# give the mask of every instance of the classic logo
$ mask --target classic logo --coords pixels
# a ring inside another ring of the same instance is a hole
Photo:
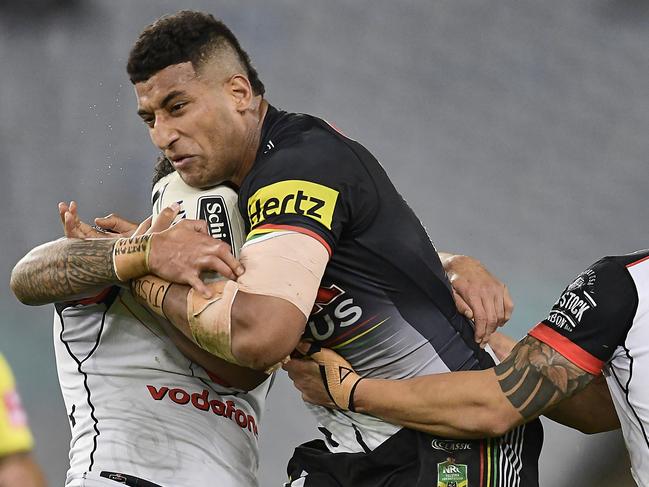
[[[211,196],[207,197],[201,197],[198,202],[199,211],[198,212],[198,219],[207,221],[209,234],[214,238],[222,240],[227,243],[232,247],[232,243],[231,228],[225,200],[220,196]]]
[[[464,442],[459,442],[448,440],[434,439],[431,443],[432,449],[441,450],[450,453],[457,451],[467,450],[471,450],[471,444]]]
[[[273,216],[289,214],[303,215],[316,221],[331,230],[333,215],[339,192],[323,185],[303,180],[285,180],[261,188],[250,197],[247,204],[247,208],[251,228],[261,224],[267,219]]]

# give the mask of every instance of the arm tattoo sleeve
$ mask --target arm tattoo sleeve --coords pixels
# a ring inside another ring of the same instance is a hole
[[[532,419],[564,399],[584,388],[595,377],[578,367],[548,345],[532,337],[528,336],[517,344],[510,355],[494,369],[501,389],[511,403],[526,420]]]
[[[63,239],[42,245],[34,249],[17,264],[12,274],[12,288],[21,301],[30,304],[42,304],[70,300],[118,282],[113,267],[112,250],[116,239]]]

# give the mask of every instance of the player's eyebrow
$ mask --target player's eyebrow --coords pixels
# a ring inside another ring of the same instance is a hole
[[[160,105],[162,107],[164,107],[170,103],[175,97],[184,95],[186,93],[181,90],[173,90],[165,96]],[[141,108],[136,112],[142,119],[151,112]]]
[[[164,107],[170,103],[175,97],[180,96],[185,94],[185,92],[181,90],[174,90],[165,96],[165,97],[162,101],[160,106]]]

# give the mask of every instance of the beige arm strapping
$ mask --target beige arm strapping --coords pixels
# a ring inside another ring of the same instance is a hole
[[[238,290],[238,284],[234,281],[217,281],[207,285],[214,296],[208,300],[194,292],[193,288],[188,292],[187,303],[188,323],[194,339],[199,346],[207,351],[232,363],[239,364],[232,354],[231,339],[231,309]]]
[[[294,232],[289,232],[276,235],[272,234],[257,243],[253,241],[243,246],[241,254],[241,262],[245,269],[245,273],[238,280],[240,290],[249,293],[277,297],[290,302],[298,308],[307,318],[310,314],[315,301],[320,282],[329,258],[328,252],[322,244],[312,237]]]
[[[120,238],[116,240],[112,253],[114,270],[115,274],[120,281],[126,282],[132,279],[141,277],[149,273],[149,257],[153,234],[142,235],[126,238]]]
[[[308,318],[314,303],[321,278],[328,260],[328,254],[324,246],[312,237],[292,232],[278,235],[245,245],[242,250],[240,259],[246,271],[237,281],[221,281],[209,284],[214,296],[207,301],[191,290],[188,295],[187,309],[189,325],[197,344],[211,353],[233,363],[238,363],[232,353],[231,334],[231,310],[237,291],[281,298],[295,305]]]

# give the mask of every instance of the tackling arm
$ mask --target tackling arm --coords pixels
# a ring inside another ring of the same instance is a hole
[[[544,413],[545,416],[559,423],[587,434],[591,434],[615,430],[620,428],[620,423],[605,378],[601,375],[594,378],[592,382],[583,389],[572,396],[562,401],[558,405]]]
[[[544,412],[544,416],[566,426],[571,427],[587,434],[591,434],[614,430],[620,427],[619,419],[611,398],[609,390],[603,375],[598,375],[582,390],[570,397],[560,402],[554,407]],[[499,360],[504,360],[511,352],[516,345],[515,340],[501,333],[495,332],[489,340],[489,344]]]
[[[585,389],[595,376],[582,370],[546,344],[528,335],[502,363],[493,368],[479,371],[465,371],[419,377],[405,380],[362,379],[353,372],[334,378],[331,372],[341,367],[330,367],[333,361],[343,359],[318,352],[312,355],[315,364],[305,360],[292,360],[285,367],[307,401],[374,415],[391,422],[437,435],[458,438],[479,438],[487,436],[501,436],[509,430],[550,410],[567,398]],[[558,418],[562,411],[569,410],[570,405],[566,403],[553,411]],[[596,430],[604,430],[612,424],[607,418],[604,427]],[[350,368],[348,363],[336,362],[344,368]],[[322,373],[328,380],[323,388]],[[354,383],[356,387],[345,387],[345,383]],[[587,400],[589,396],[582,396],[579,401]],[[570,416],[564,416],[565,420],[571,421]]]
[[[55,302],[74,300],[96,293],[101,289],[119,282],[113,266],[112,251],[117,239],[60,239],[37,247],[32,250],[16,264],[12,272],[10,285],[13,292],[22,303],[30,305],[40,305]]]
[[[18,262],[11,274],[11,289],[23,304],[36,305],[73,300],[93,294],[108,286],[125,282],[150,272],[170,281],[190,284],[202,293],[209,293],[199,276],[204,271],[218,272],[233,279],[244,272],[239,263],[232,255],[228,245],[208,236],[205,221],[184,220],[169,228],[180,207],[165,208],[152,228],[148,229],[149,221],[139,227],[148,233],[128,238],[66,238],[44,244],[32,250]]]
[[[555,408],[553,414],[559,419],[562,412],[569,415],[562,418],[571,424],[576,418],[570,412],[570,403],[558,406],[561,402],[585,388],[595,377],[582,370],[549,346],[528,335],[514,349],[511,355],[495,368],[482,371],[458,372],[389,383],[391,399],[400,398],[398,408],[390,404],[385,397],[386,388],[382,381],[361,381],[357,388],[354,400],[358,411],[376,415],[401,424],[435,434],[456,437],[500,436],[516,426]],[[582,395],[576,402],[588,400],[588,396]],[[580,426],[586,429],[587,419],[583,419]]]

